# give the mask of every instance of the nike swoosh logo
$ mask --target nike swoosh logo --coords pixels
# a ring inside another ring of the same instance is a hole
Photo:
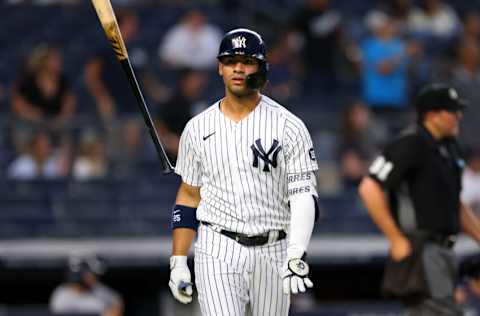
[[[177,209],[173,211],[173,214],[176,214],[180,212],[180,211],[181,210]]]
[[[212,136],[217,132],[214,132],[208,135],[203,137],[203,139],[204,141],[208,139],[208,138]]]

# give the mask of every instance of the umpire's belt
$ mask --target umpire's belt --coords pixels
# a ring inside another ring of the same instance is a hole
[[[453,234],[451,235],[434,234],[430,234],[427,239],[432,242],[441,246],[448,248],[452,248],[457,240],[457,236]]]
[[[422,230],[418,230],[413,233],[414,237],[415,235],[426,241],[428,241],[446,248],[452,248],[455,244],[457,240],[457,235],[453,234],[445,234],[433,232]]]
[[[225,230],[221,229],[223,230],[219,230],[220,233],[232,239],[243,245],[248,247],[253,246],[260,246],[282,240],[286,237],[286,232],[282,230],[278,231],[271,231],[258,235],[248,235]],[[201,224],[208,226],[214,226],[207,222],[202,221]]]

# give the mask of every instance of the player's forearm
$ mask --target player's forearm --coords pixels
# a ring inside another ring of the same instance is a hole
[[[480,220],[474,213],[471,208],[461,202],[460,207],[460,221],[462,230],[472,238],[480,244]]]
[[[62,108],[60,112],[59,117],[61,120],[65,120],[71,117],[74,113],[75,112],[76,100],[75,96],[70,92],[64,97]]]
[[[173,230],[173,235],[172,256],[186,256],[188,253],[191,246],[196,235],[196,231],[192,229],[188,228],[177,228]]]
[[[388,239],[392,242],[399,238],[403,237],[403,234],[396,224],[392,216],[383,190],[379,184],[369,177],[365,177],[362,181],[359,187],[359,194],[363,201],[372,219]]]
[[[123,316],[123,304],[115,304],[109,308],[102,316]]]
[[[115,105],[113,97],[109,93],[103,84],[99,81],[94,81],[89,84],[89,90],[95,101],[95,103],[98,109],[99,113],[103,120],[107,121],[113,118],[115,114]]]
[[[103,69],[103,64],[99,59],[95,59],[86,66],[85,77],[85,84],[87,89],[94,98],[97,104],[102,112],[109,112],[113,110],[108,108],[113,103],[113,98],[106,87],[101,78],[102,73]]]
[[[41,111],[28,101],[22,96],[18,94],[13,96],[13,111],[20,117],[24,118],[24,119],[36,122],[41,120],[42,116]]]

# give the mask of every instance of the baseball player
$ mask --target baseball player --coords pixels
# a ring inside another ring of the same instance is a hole
[[[316,218],[317,202],[315,174],[317,165],[310,135],[302,121],[273,100],[261,94],[260,90],[266,82],[268,69],[265,45],[260,35],[248,29],[235,29],[225,35],[220,45],[218,56],[218,71],[225,84],[225,97],[211,106],[188,122],[181,136],[176,171],[182,178],[172,215],[173,239],[173,254],[170,259],[170,288],[174,297],[184,304],[191,302],[193,293],[190,270],[187,265],[187,254],[195,237],[195,274],[200,307],[203,315],[276,315],[288,315],[290,296],[314,286],[309,277],[309,267],[304,258]]]
[[[52,294],[50,301],[50,309],[53,314],[77,314],[88,313],[106,316],[123,316],[123,300],[117,292],[100,282],[99,278],[105,271],[105,267],[101,260],[95,255],[91,254],[73,254],[68,261],[68,273],[66,282],[58,286]]]

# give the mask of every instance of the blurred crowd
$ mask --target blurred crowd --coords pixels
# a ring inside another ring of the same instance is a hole
[[[260,9],[244,20],[265,35],[270,66],[269,81],[264,92],[296,113],[328,112],[328,125],[304,117],[312,132],[320,157],[325,157],[325,165],[333,165],[338,189],[354,188],[365,173],[370,160],[381,146],[409,122],[413,122],[411,102],[420,86],[429,81],[450,82],[471,104],[464,116],[461,140],[468,155],[468,167],[465,176],[465,198],[479,206],[480,161],[480,107],[480,13],[471,1],[471,7],[457,9],[454,2],[438,0],[403,0],[373,1],[354,14],[345,12],[344,7],[327,0],[306,0],[302,1],[269,1],[268,8],[284,8],[289,14],[277,15],[272,11],[270,16]],[[90,56],[83,56],[82,73],[66,73],[63,47],[47,40],[34,44],[21,65],[10,65],[18,69],[10,84],[1,87],[11,116],[6,142],[11,151],[2,155],[6,177],[17,179],[72,177],[81,180],[111,176],[122,177],[134,175],[136,162],[155,162],[156,154],[147,134],[128,82],[106,41],[91,44],[95,48]],[[152,8],[164,5],[162,1],[119,1],[113,1],[122,34],[157,128],[171,160],[175,161],[180,134],[189,118],[204,109],[222,95],[221,84],[216,71],[216,53],[222,34],[229,29],[209,18],[208,6],[216,1],[204,1],[196,7],[192,1],[177,1],[168,5],[182,7],[181,15],[157,39],[155,50],[144,48],[138,38],[152,30],[143,24],[138,11],[144,4]],[[64,5],[71,10],[86,4],[82,1],[68,0],[6,0],[3,5]],[[227,0],[221,7],[228,19],[236,9],[247,8],[248,4]],[[321,136],[326,129],[332,140],[329,147]],[[93,106],[85,112],[85,99]],[[169,79],[162,78],[158,73],[169,73]],[[91,25],[100,32],[100,25]]]

